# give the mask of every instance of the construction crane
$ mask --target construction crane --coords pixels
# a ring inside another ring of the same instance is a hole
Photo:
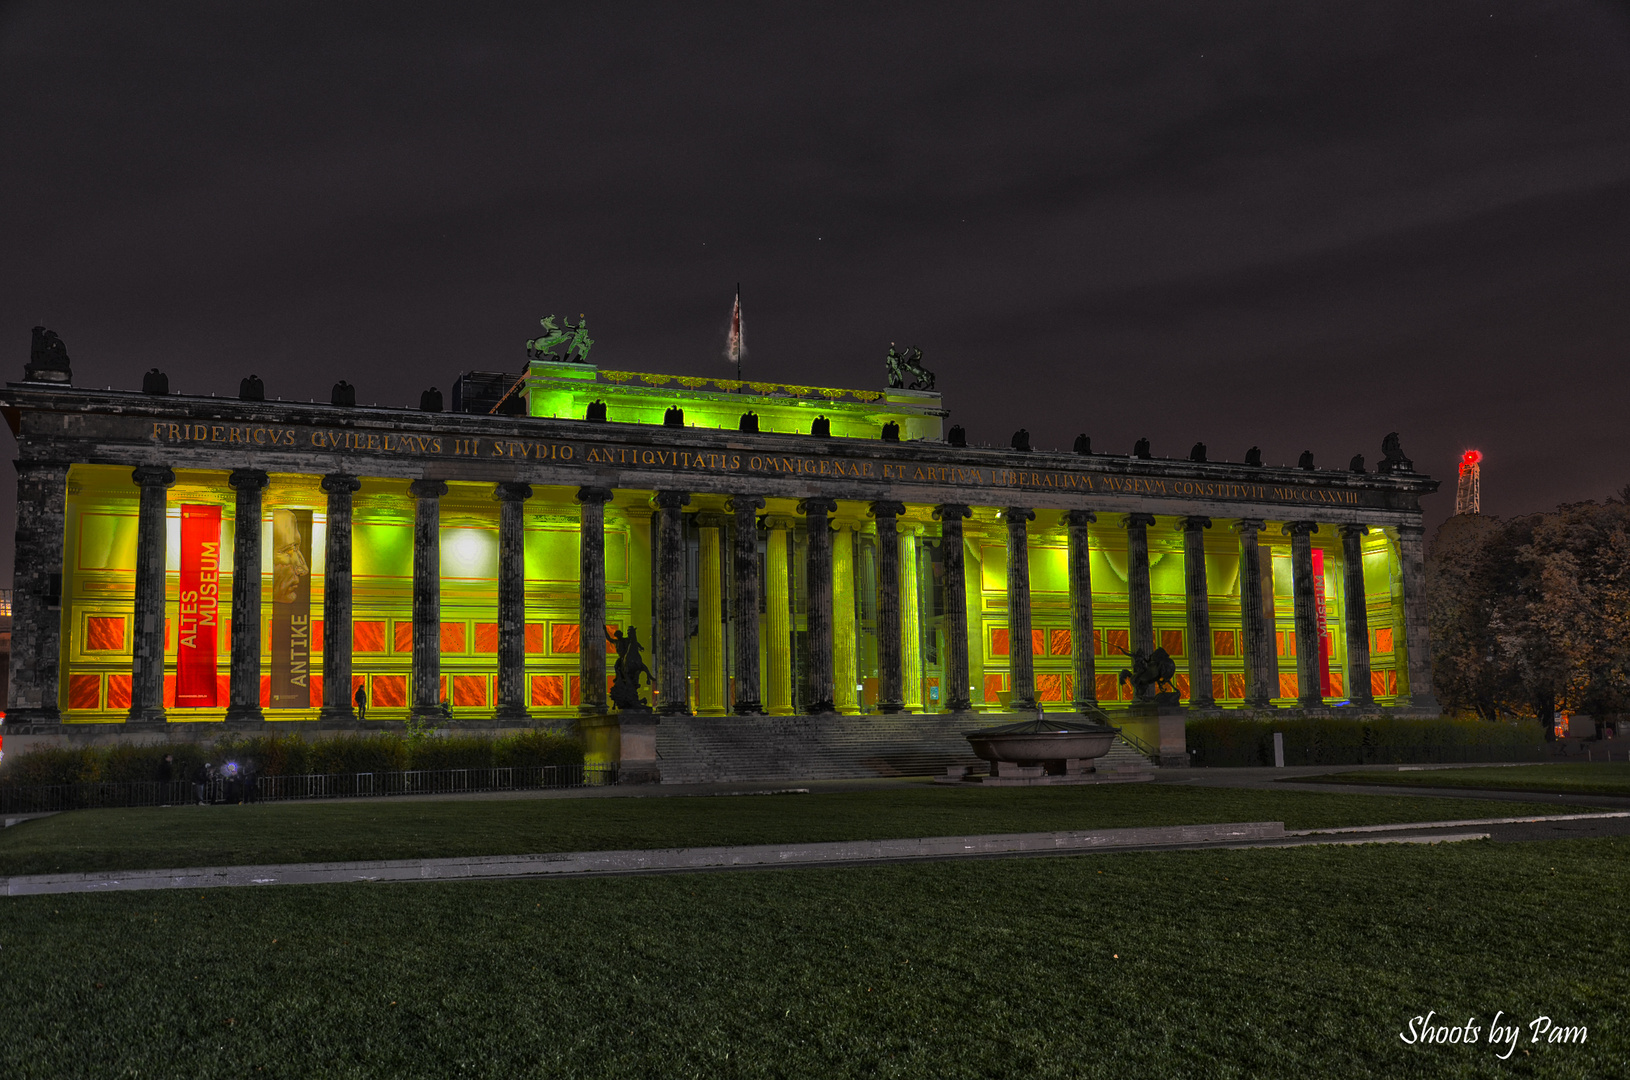
[[[1455,514],[1459,515],[1480,514],[1480,465],[1483,455],[1478,450],[1466,450],[1459,463],[1459,476],[1457,489]]]

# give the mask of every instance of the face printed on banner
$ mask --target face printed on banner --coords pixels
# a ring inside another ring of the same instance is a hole
[[[309,575],[309,568],[302,553],[304,541],[299,522],[290,510],[273,510],[273,597],[276,602],[291,603],[297,600],[303,579]]]

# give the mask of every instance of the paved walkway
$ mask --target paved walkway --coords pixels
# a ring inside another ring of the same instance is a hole
[[[1267,822],[843,842],[372,861],[149,870],[120,872],[29,875],[0,879],[0,894],[11,896],[48,894],[302,884],[551,878],[819,866],[832,867],[951,859],[1094,853],[1098,852],[1304,846],[1309,844],[1438,843],[1478,839],[1532,839],[1630,832],[1630,811],[1613,813],[1487,819],[1290,831],[1280,822]]]

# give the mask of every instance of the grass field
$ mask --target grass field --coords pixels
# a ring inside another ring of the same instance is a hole
[[[926,785],[832,793],[717,797],[598,798],[414,801],[387,800],[77,811],[24,823],[0,832],[0,875],[198,866],[849,840],[1269,820],[1297,828],[1552,813],[1559,807],[1417,796],[1198,788],[1151,784],[1020,789],[970,789]]]
[[[1308,778],[1319,782],[1526,791],[1580,795],[1584,794],[1630,796],[1630,762],[1581,762],[1481,768],[1477,767],[1394,772],[1380,770],[1326,775]]]
[[[1502,845],[1381,846],[1152,853],[552,882],[361,885],[32,897],[0,900],[0,1074],[16,1080],[67,1077],[1008,1077],[1601,1077],[1630,1075],[1624,1002],[1630,994],[1630,840],[1616,838]],[[1526,1022],[1542,1015],[1589,1031],[1583,1046],[1523,1042],[1505,1064],[1489,1046],[1405,1046],[1398,1034],[1429,1009],[1446,1023]]]

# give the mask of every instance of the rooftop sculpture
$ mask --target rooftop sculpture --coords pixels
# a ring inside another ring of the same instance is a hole
[[[555,316],[551,315],[540,320],[545,333],[526,342],[528,358],[562,362],[587,363],[590,350],[595,341],[587,335],[586,316],[580,313],[580,322],[574,325],[567,321],[560,327],[555,326]],[[555,346],[565,344],[566,348],[563,355],[557,356],[550,352]],[[574,361],[573,352],[577,354]]]
[[[894,389],[935,390],[935,375],[921,365],[922,355],[920,348],[908,347],[901,353],[892,342],[886,360],[889,388]],[[913,379],[909,385],[906,381],[908,375]]]

